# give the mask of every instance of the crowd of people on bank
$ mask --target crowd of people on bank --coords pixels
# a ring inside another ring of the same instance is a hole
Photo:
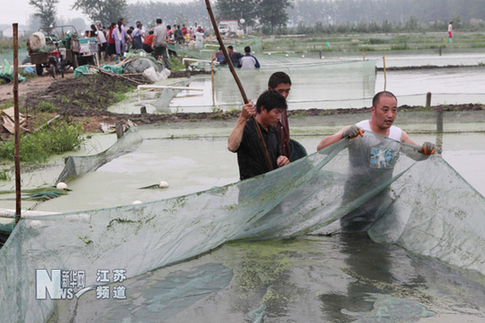
[[[169,50],[167,44],[171,43],[178,44],[183,44],[197,48],[202,48],[205,31],[202,26],[195,23],[194,26],[178,25],[165,25],[160,18],[156,20],[156,26],[148,31],[140,21],[136,22],[135,26],[125,27],[125,18],[121,18],[116,22],[112,22],[108,27],[104,27],[100,24],[92,24],[91,29],[85,31],[85,36],[89,38],[96,38],[98,43],[99,53],[100,60],[113,61],[118,60],[131,50],[142,50],[153,55],[158,60],[161,56],[166,67],[170,69],[169,54],[177,56],[175,52]]]
[[[167,68],[171,69],[169,57],[171,55],[177,56],[176,52],[169,49],[167,44],[179,44],[198,49],[202,49],[204,39],[206,32],[201,25],[196,24],[188,27],[184,24],[180,25],[165,25],[160,18],[156,19],[156,26],[148,30],[145,27],[140,21],[136,21],[135,26],[125,27],[125,18],[120,18],[117,22],[113,22],[106,28],[99,24],[92,24],[91,29],[85,31],[85,36],[89,38],[97,38],[100,60],[105,60],[110,62],[118,60],[131,50],[144,50],[146,53],[151,54],[157,59],[163,59],[164,64]],[[244,69],[252,69],[260,67],[260,63],[251,53],[251,48],[246,46],[244,55],[235,51],[232,46],[228,46],[228,51],[232,64],[237,67]],[[214,59],[222,65],[228,64],[220,47],[219,50],[215,55]]]

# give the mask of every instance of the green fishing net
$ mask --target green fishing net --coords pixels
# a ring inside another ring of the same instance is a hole
[[[434,257],[450,264],[485,273],[485,259],[482,252],[485,246],[485,229],[480,225],[485,209],[484,198],[465,181],[439,156],[423,157],[418,148],[367,132],[363,138],[342,141],[294,162],[287,166],[248,180],[188,195],[134,205],[52,215],[23,218],[1,251],[0,294],[0,315],[7,322],[42,322],[47,318],[56,322],[55,315],[63,314],[63,306],[71,307],[76,296],[85,298],[103,295],[103,270],[112,273],[121,270],[126,278],[142,275],[151,270],[183,261],[202,254],[232,240],[248,240],[286,239],[304,235],[329,234],[343,230],[367,230],[372,239],[384,243],[395,243],[417,254]],[[107,161],[127,152],[146,138],[135,128],[107,151],[91,157],[70,157],[59,180],[71,180],[92,171]],[[52,283],[37,285],[46,281],[46,276],[38,275],[39,270],[49,274],[52,281],[71,282],[72,291]],[[82,280],[60,279],[61,272],[84,272]],[[350,215],[354,227],[346,225],[341,219]],[[37,299],[48,290],[47,299]],[[58,303],[51,298],[69,298]],[[111,295],[123,296],[119,289]],[[231,278],[222,270],[221,275]],[[164,299],[158,299],[163,305]]]

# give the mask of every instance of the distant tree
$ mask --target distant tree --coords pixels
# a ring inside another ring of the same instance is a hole
[[[41,27],[47,28],[48,27],[53,27],[56,25],[55,18],[57,10],[56,6],[60,0],[30,0],[28,5],[35,7],[36,13],[34,13],[34,16],[39,18]]]
[[[125,11],[127,4],[126,0],[76,0],[71,9],[80,10],[93,22],[100,23],[105,26],[108,26],[112,22],[116,22],[122,17],[124,17]]]
[[[38,31],[41,26],[41,22],[39,17],[37,17],[33,14],[32,13],[29,17],[29,27],[28,27],[30,31]]]
[[[258,16],[258,6],[262,0],[218,0],[215,6],[216,11],[218,19],[239,19],[243,18],[248,26],[252,26]]]
[[[58,23],[64,25],[71,25],[75,27],[78,32],[79,33],[83,34],[84,32],[84,30],[89,29],[84,19],[79,17],[77,18],[63,18],[61,17],[57,19]]]
[[[459,15],[454,15],[451,21],[453,21],[453,25],[454,29],[459,29],[461,25],[461,20]]]
[[[203,25],[205,30],[208,30],[207,25],[209,22],[205,2],[198,0],[188,2],[178,3],[170,2],[172,3],[156,2],[152,1],[148,2],[143,2],[139,1],[135,3],[128,4],[125,17],[131,22],[140,21],[145,27],[149,28],[155,26],[155,22],[157,18],[161,18],[164,23],[172,25],[175,23],[180,25],[185,24],[188,28],[196,22],[200,25]]]
[[[381,31],[384,32],[391,32],[393,27],[391,23],[386,19],[384,20],[383,21],[381,27]]]
[[[290,0],[261,0],[258,6],[258,14],[260,19],[260,23],[264,25],[269,25],[271,29],[271,32],[273,32],[275,27],[280,26],[284,26],[288,21],[288,15],[286,10],[291,4]]]
[[[416,17],[412,16],[406,21],[405,29],[406,27],[406,30],[413,31],[418,30],[419,26],[418,25],[418,21]]]

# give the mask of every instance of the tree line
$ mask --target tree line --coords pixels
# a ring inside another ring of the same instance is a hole
[[[388,32],[406,30],[443,30],[452,19],[456,28],[483,29],[485,17],[484,0],[325,0],[219,0],[211,2],[218,19],[244,19],[244,24],[264,33],[284,32],[315,33],[322,32],[333,33],[357,31],[362,32]],[[183,3],[139,2],[128,4],[126,0],[76,0],[72,8],[81,10],[89,20],[106,26],[122,17],[126,18],[127,23],[132,25],[139,20],[149,27],[154,26],[156,18],[161,17],[166,23],[192,25],[196,22],[203,25],[209,24],[205,1],[195,0]],[[30,0],[30,5],[34,8],[36,17],[41,21],[42,26],[55,24],[56,6],[60,0]]]

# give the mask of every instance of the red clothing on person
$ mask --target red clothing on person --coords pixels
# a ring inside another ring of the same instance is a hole
[[[148,35],[145,39],[143,43],[152,46],[153,42],[154,34],[150,35]]]
[[[113,28],[109,30],[108,44],[114,44],[115,42],[114,37],[113,39],[112,34],[113,30],[117,27],[113,27]]]
[[[184,37],[187,33],[187,27],[184,27],[181,29],[182,31]]]

